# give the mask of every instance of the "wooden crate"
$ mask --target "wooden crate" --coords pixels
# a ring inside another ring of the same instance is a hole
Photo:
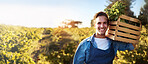
[[[124,15],[123,15],[119,16],[119,17],[117,21],[112,21],[111,20],[109,29],[108,33],[110,34],[107,36],[113,40],[122,41],[122,42],[131,43],[138,43],[138,41],[140,37],[141,25],[141,21],[137,20],[139,19],[132,18],[128,16]],[[130,22],[136,23],[140,25],[138,26],[136,26],[128,23],[122,22],[121,23],[121,19],[128,20]]]

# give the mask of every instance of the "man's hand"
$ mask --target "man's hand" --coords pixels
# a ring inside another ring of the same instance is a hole
[[[135,48],[136,47],[136,43],[132,43],[132,44],[134,47]]]

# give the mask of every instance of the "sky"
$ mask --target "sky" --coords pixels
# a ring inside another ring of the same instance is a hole
[[[28,27],[49,27],[54,28],[59,26],[60,24],[61,26],[61,22],[67,19],[78,21],[80,21],[83,23],[78,27],[90,27],[90,23],[96,13],[100,11],[104,11],[104,10],[109,3],[106,2],[109,0],[0,0],[0,24],[13,25],[23,26]],[[136,0],[133,4],[133,8],[130,9],[133,11],[134,11],[134,15],[138,16],[139,14],[140,8],[145,4],[144,1],[145,0]]]

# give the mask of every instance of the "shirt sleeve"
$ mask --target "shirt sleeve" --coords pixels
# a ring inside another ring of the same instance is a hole
[[[128,43],[120,42],[115,43],[117,44],[118,48],[118,50],[122,51],[129,50],[129,51],[134,49],[134,45],[133,47],[132,43]]]
[[[85,60],[85,52],[86,48],[84,40],[83,42],[81,42],[77,48],[73,61],[73,64],[84,64]]]

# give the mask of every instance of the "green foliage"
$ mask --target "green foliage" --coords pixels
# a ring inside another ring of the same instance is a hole
[[[30,28],[20,27],[14,26],[0,25],[1,29],[0,30],[0,53],[1,51],[0,56],[0,63],[9,63],[7,64],[12,63],[10,64],[14,63],[13,64],[23,63],[27,64],[31,63],[29,64],[33,64],[36,62],[34,62],[32,57],[31,54],[35,49],[38,45],[37,46],[38,42],[37,42],[40,38],[41,40],[41,34],[42,36],[41,32],[42,30],[43,29],[39,30],[35,28]]]
[[[135,17],[134,14],[134,12],[130,9],[133,8],[134,5],[133,5],[136,0],[109,0],[106,2],[110,4],[105,8],[107,9],[111,8],[113,4],[114,5],[117,1],[119,1],[125,4],[126,6],[127,7],[123,10],[125,10],[124,14],[131,17]]]
[[[113,5],[111,6],[113,7],[105,9],[106,12],[109,16],[109,20],[112,21],[117,21],[117,19],[118,19],[120,15],[125,14],[125,10],[126,6],[124,3],[118,1]]]

